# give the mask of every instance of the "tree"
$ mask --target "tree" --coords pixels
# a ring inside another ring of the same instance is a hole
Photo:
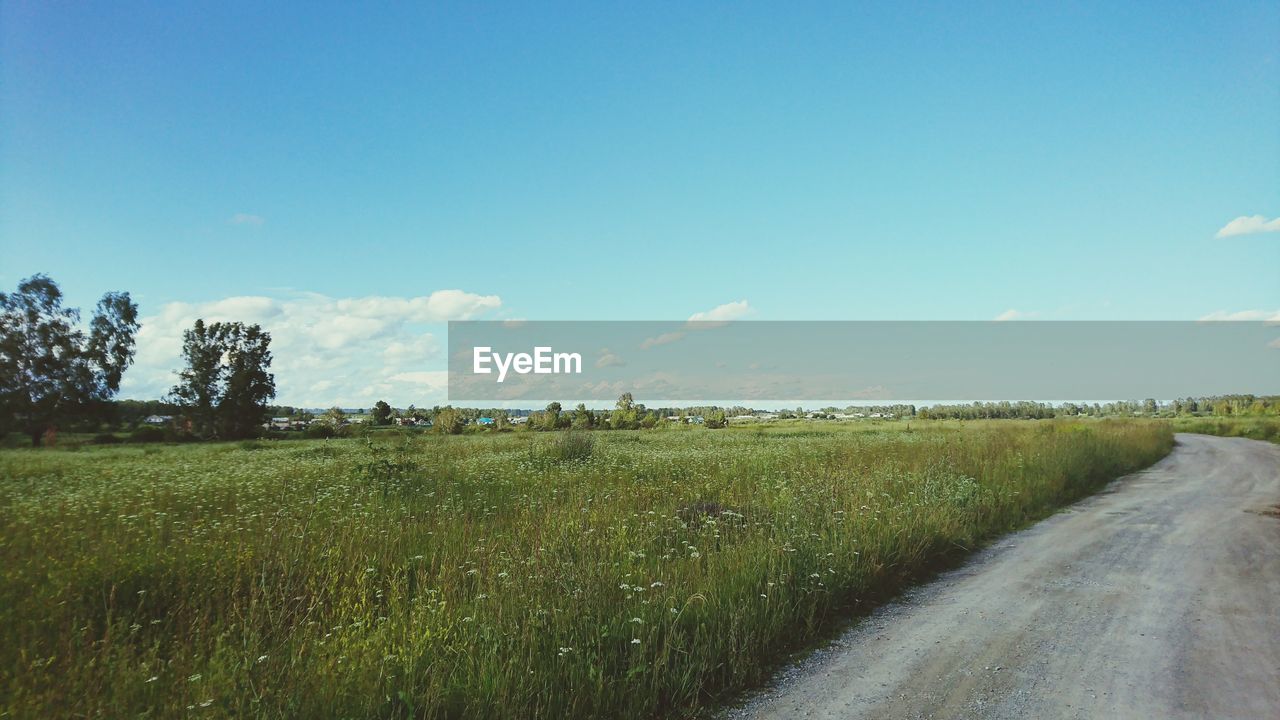
[[[591,429],[595,423],[594,413],[585,406],[585,403],[579,403],[574,410],[572,420],[572,427],[576,429]]]
[[[544,429],[549,430],[555,430],[559,427],[562,408],[561,403],[553,401],[547,405],[543,419],[544,425]]]
[[[444,434],[456,435],[462,432],[464,425],[464,420],[460,413],[451,406],[447,406],[436,411],[433,420],[433,429],[437,432]]]
[[[269,347],[271,337],[256,324],[247,326],[238,322],[219,322],[208,325],[198,319],[192,329],[184,332],[183,354],[187,367],[179,373],[179,382],[171,391],[171,399],[183,408],[197,434],[204,437],[235,438],[256,434],[266,409],[266,403],[275,396],[274,376],[268,372],[272,359]]]
[[[214,332],[205,325],[202,319],[198,319],[191,330],[184,331],[183,342],[183,354],[187,367],[179,373],[179,384],[171,390],[171,400],[181,407],[191,422],[193,431],[199,436],[212,436],[216,428],[216,408],[220,394],[222,350]]]
[[[340,407],[334,406],[327,410],[324,416],[326,422],[335,428],[341,427],[346,422],[347,418],[346,414]]]
[[[223,423],[222,432],[226,437],[243,437],[256,434],[262,422],[267,402],[275,396],[274,376],[268,372],[272,359],[269,348],[271,337],[257,325],[244,326],[240,323],[234,323],[227,327],[225,345],[229,371],[220,415]]]
[[[379,400],[373,407],[371,411],[371,422],[375,425],[386,425],[390,423],[392,413],[392,409],[386,401]]]
[[[620,396],[610,417],[610,424],[613,429],[635,429],[638,425],[638,412],[631,393],[627,392]]]
[[[80,310],[62,307],[62,294],[57,284],[41,273],[22,281],[14,294],[0,293],[0,431],[7,432],[12,426],[22,429],[37,447],[45,431],[87,409],[90,405],[107,401],[117,393],[124,370],[133,362],[138,309],[127,293],[107,292],[98,303],[87,335],[79,328]]]

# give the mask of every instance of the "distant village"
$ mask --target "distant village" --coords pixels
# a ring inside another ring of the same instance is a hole
[[[371,419],[363,409],[352,409],[337,421],[324,410],[302,411],[301,415],[313,415],[309,418],[298,415],[273,416],[261,426],[264,430],[287,431],[304,431],[316,425],[335,426],[348,426],[370,423]],[[744,414],[727,417],[729,423],[744,423],[765,422],[784,419],[851,420],[875,419],[890,420],[899,417],[889,412],[869,412],[837,413],[809,412],[798,414],[791,412],[763,411],[751,411]],[[434,422],[428,417],[401,416],[390,419],[389,426],[431,428]],[[514,426],[525,425],[530,421],[530,416],[543,411],[529,410],[508,410],[507,424]],[[669,423],[698,425],[705,424],[705,417],[701,415],[689,415],[671,414],[662,418]],[[159,427],[170,426],[179,420],[179,416],[154,414],[142,419],[143,424]],[[498,418],[487,416],[464,418],[463,425],[494,426],[498,424]]]
[[[1119,401],[1102,403],[1068,402],[981,402],[920,406],[908,404],[811,409],[760,410],[741,406],[727,407],[712,406],[647,408],[624,394],[613,409],[588,409],[583,403],[569,409],[554,401],[542,409],[458,408],[450,406],[394,408],[382,400],[369,408],[300,408],[288,406],[268,406],[259,427],[264,436],[322,438],[358,435],[373,430],[394,427],[446,433],[516,430],[595,429],[640,429],[682,425],[716,428],[795,420],[842,422],[865,422],[911,420],[1047,419],[1057,417],[1161,417],[1259,415],[1280,415],[1280,397],[1245,395],[1194,397],[1170,400]],[[112,404],[115,427],[132,428],[136,440],[190,440],[190,422],[179,407],[162,401],[123,401]]]

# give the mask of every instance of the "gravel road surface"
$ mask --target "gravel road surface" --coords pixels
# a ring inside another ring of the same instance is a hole
[[[1174,452],[1151,468],[1120,479],[1101,492],[1028,529],[1002,538],[958,569],[912,591],[864,620],[830,645],[780,673],[773,684],[727,714],[733,718],[1237,718],[1253,720],[1280,717],[1280,446],[1251,440],[1179,434]]]

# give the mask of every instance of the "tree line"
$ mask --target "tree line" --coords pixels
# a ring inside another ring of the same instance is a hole
[[[448,406],[419,409],[412,406],[405,410],[397,410],[381,399],[369,410],[368,425],[375,427],[389,425],[398,420],[426,421],[436,433],[461,434],[467,427],[484,426],[500,431],[517,427],[528,430],[543,431],[572,429],[597,430],[650,429],[669,417],[681,422],[699,422],[709,428],[725,427],[728,423],[726,409],[717,407],[675,408],[650,409],[634,400],[632,393],[622,393],[612,410],[592,410],[583,403],[568,411],[558,402],[551,402],[542,410],[513,410],[501,408],[469,408]],[[744,412],[751,412],[746,408],[737,408]]]
[[[1119,401],[1103,403],[1083,403],[1065,402],[1057,405],[1033,402],[977,402],[965,404],[935,405],[919,409],[915,416],[921,419],[953,419],[966,420],[989,419],[1042,419],[1058,417],[1130,417],[1134,416],[1165,417],[1208,415],[1219,416],[1280,416],[1280,396],[1257,396],[1250,394],[1192,397],[1163,401],[1150,398],[1140,401]]]
[[[127,292],[106,292],[99,301],[85,331],[79,309],[63,307],[63,293],[51,278],[39,273],[20,282],[15,293],[0,293],[0,437],[19,430],[36,446],[59,427],[108,422],[135,422],[151,414],[179,416],[182,434],[199,439],[234,439],[259,435],[276,392],[269,333],[254,323],[197,321],[183,333],[183,367],[165,400],[114,402],[123,374],[133,361],[139,324],[137,307]],[[369,425],[386,425],[404,417],[428,421],[437,432],[455,434],[479,422],[500,430],[516,423],[533,430],[583,429],[624,430],[652,428],[669,418],[698,422],[712,429],[726,426],[730,418],[753,412],[744,407],[647,408],[625,392],[610,410],[592,410],[581,404],[568,411],[555,401],[539,411],[442,407],[398,411],[381,399],[370,410]],[[1280,416],[1280,396],[1236,395],[1099,403],[982,402],[918,407],[906,404],[846,407],[843,414],[929,419],[1038,419],[1065,416]],[[776,417],[841,417],[839,409],[829,406],[816,413],[778,411]],[[344,426],[344,412],[335,407],[324,414],[328,427]],[[275,408],[287,417],[295,415],[294,408]]]

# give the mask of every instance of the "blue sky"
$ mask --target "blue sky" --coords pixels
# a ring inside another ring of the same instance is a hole
[[[352,5],[231,3],[139,5],[6,2],[0,6],[0,286],[46,271],[83,307],[109,288],[130,290],[151,322],[125,393],[151,397],[167,387],[177,334],[193,315],[243,317],[274,331],[282,402],[355,404],[384,394],[403,404],[439,399],[443,320],[459,317],[555,319],[684,319],[700,311],[760,319],[1194,319],[1216,314],[1280,312],[1280,4],[1272,2],[1140,4],[878,4],[435,4],[426,8],[369,9]]]

